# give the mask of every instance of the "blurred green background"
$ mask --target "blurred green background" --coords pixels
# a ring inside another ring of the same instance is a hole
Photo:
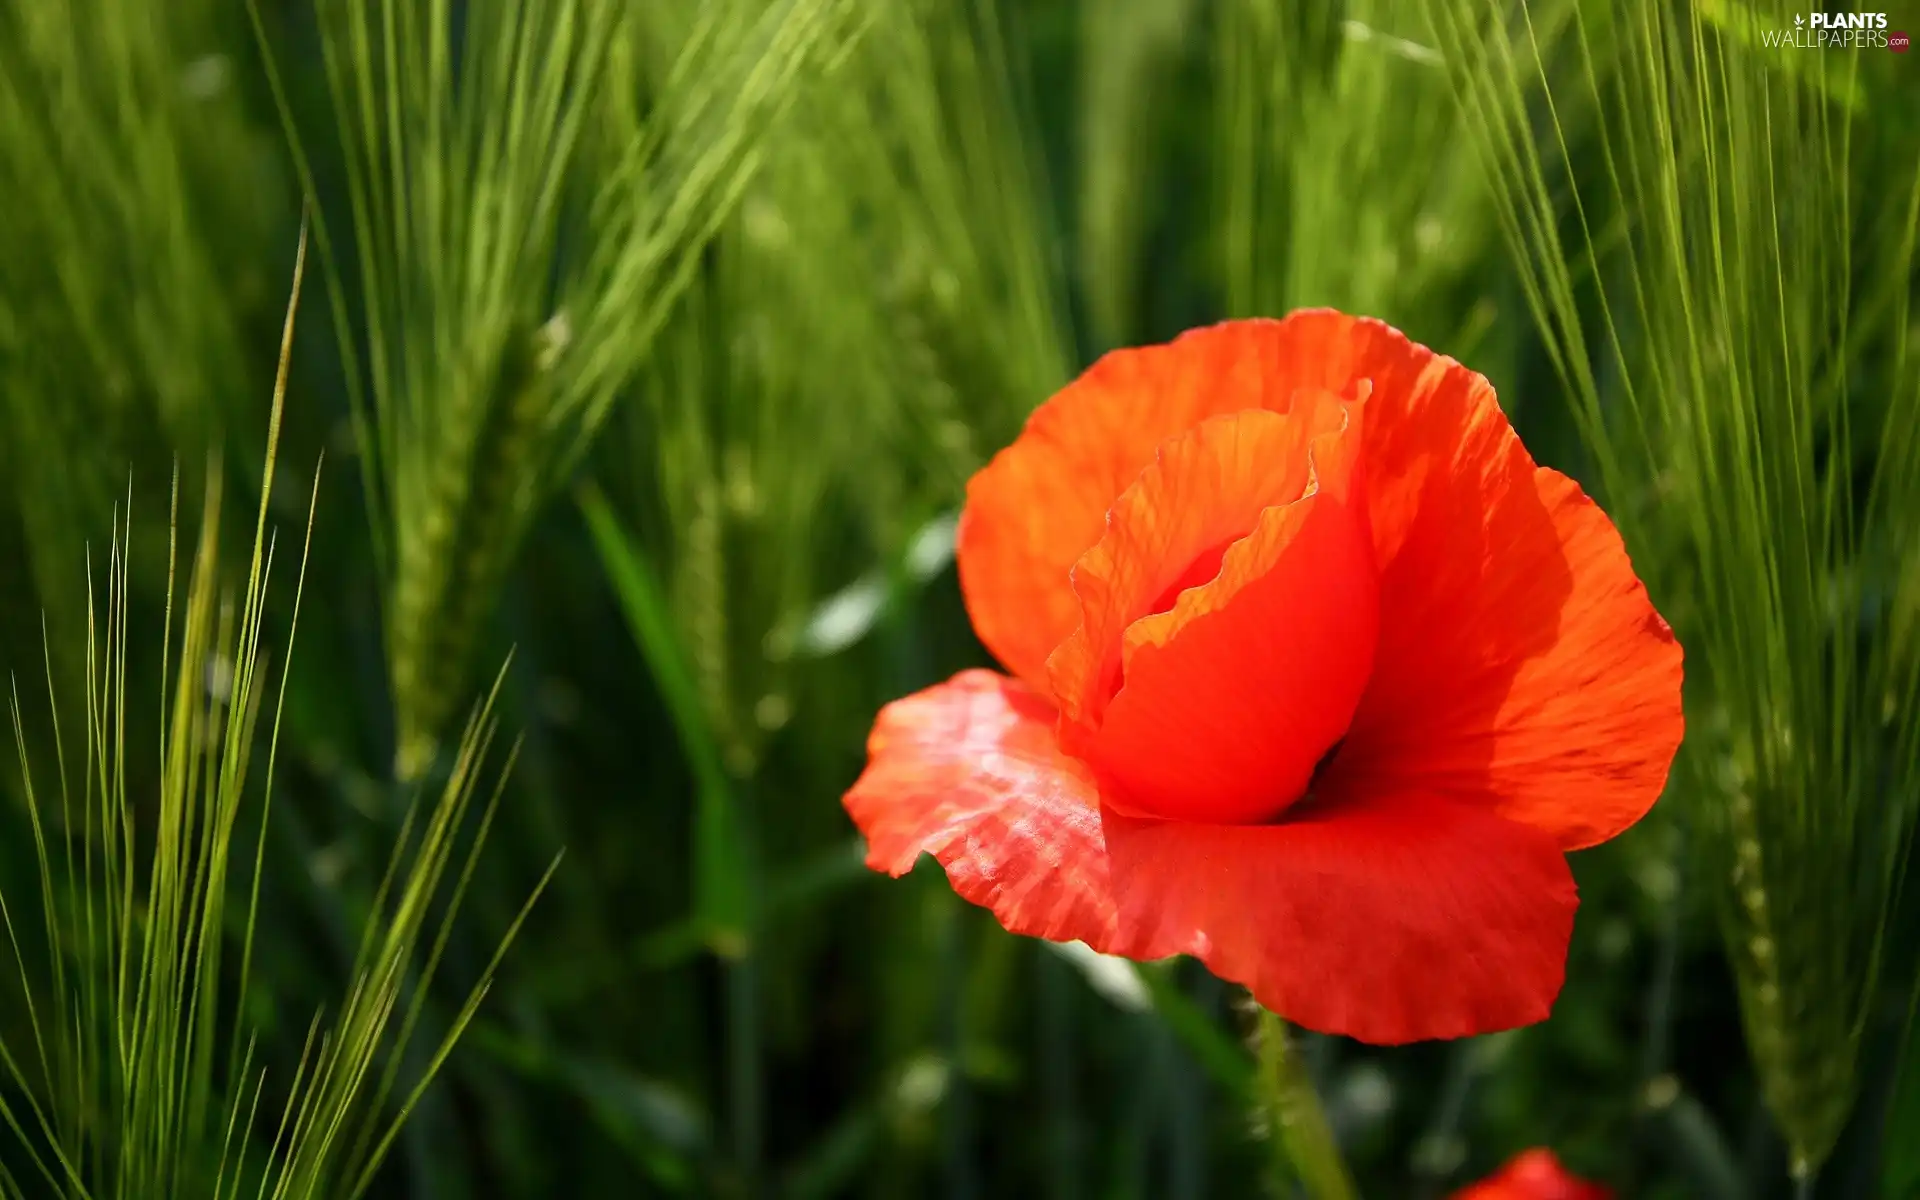
[[[1920,58],[1768,47],[1785,6],[1330,0],[0,0],[0,643],[37,781],[53,777],[47,674],[70,742],[78,737],[117,513],[130,510],[125,765],[136,814],[156,779],[167,593],[171,480],[189,549],[207,472],[223,466],[234,545],[249,534],[303,209],[310,243],[267,521],[279,537],[262,661],[286,678],[249,991],[219,1018],[254,1035],[265,1112],[284,1100],[313,1012],[338,1005],[410,797],[446,778],[462,718],[508,655],[483,793],[523,738],[402,1073],[412,1080],[557,853],[564,852],[472,1022],[370,1184],[369,1196],[1196,1197],[1255,1195],[1266,1159],[1240,993],[1184,961],[1142,968],[1011,936],[953,896],[932,863],[897,883],[869,873],[840,803],[880,704],[987,659],[969,631],[950,556],[965,481],[1044,398],[1104,351],[1220,319],[1325,304],[1380,317],[1489,376],[1535,458],[1581,477],[1610,510],[1689,652],[1691,761],[1651,819],[1574,862],[1583,898],[1563,995],[1550,1022],[1506,1035],[1386,1051],[1309,1036],[1304,1050],[1364,1196],[1437,1197],[1536,1143],[1635,1198],[1788,1196],[1789,1145],[1815,1144],[1821,1197],[1920,1195],[1920,1086],[1898,1082],[1913,976],[1900,882],[1913,802],[1916,449],[1912,406]],[[40,891],[24,786],[0,771],[0,889],[19,923]],[[44,966],[31,953],[0,994],[0,1039],[25,1063]],[[44,1195],[18,1069],[8,1081],[18,1195]],[[290,566],[313,497],[312,538],[292,651]],[[1742,907],[1754,874],[1727,876],[1751,840],[1774,908]],[[1788,962],[1784,1016],[1763,955],[1734,953],[1767,934]],[[234,842],[255,845],[266,754]],[[1754,1056],[1742,1020],[1802,1041]],[[86,943],[51,956],[97,970]]]

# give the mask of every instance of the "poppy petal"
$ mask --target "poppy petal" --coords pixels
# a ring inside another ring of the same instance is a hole
[[[1138,820],[1107,811],[1103,827],[1119,918],[1116,944],[1100,948],[1141,960],[1179,952],[1198,956],[1216,975],[1248,986],[1260,1004],[1306,1028],[1383,1045],[1473,1035],[1525,1025],[1546,1017],[1561,986],[1577,896],[1565,858],[1547,835],[1480,809],[1414,792],[1298,806],[1281,823],[1249,827]]]
[[[1092,765],[1108,804],[1135,815],[1232,824],[1266,821],[1303,795],[1314,768],[1346,729],[1372,665],[1377,618],[1377,588],[1358,475],[1360,404],[1348,408],[1330,395],[1307,393],[1289,415],[1255,411],[1211,420],[1174,442],[1114,505],[1108,536],[1075,567],[1075,585],[1086,602],[1086,622],[1054,657],[1056,691],[1063,703],[1062,743]],[[1159,597],[1193,557],[1250,522],[1253,528],[1226,548],[1215,577],[1181,593],[1161,611]],[[1303,486],[1312,493],[1288,504],[1275,502]],[[1102,665],[1089,673],[1072,669],[1088,660]]]
[[[1453,1193],[1449,1200],[1610,1200],[1612,1194],[1607,1188],[1583,1180],[1567,1171],[1552,1151],[1544,1148],[1535,1148],[1520,1153],[1495,1175]]]
[[[1383,1044],[1492,1032],[1541,1019],[1559,990],[1576,896],[1564,858],[1544,835],[1481,810],[1424,796],[1356,798],[1296,808],[1283,823],[1260,826],[1223,826],[1135,819],[1102,807],[1088,770],[1054,745],[1052,706],[1018,681],[986,671],[970,671],[884,708],[870,742],[871,762],[844,802],[868,843],[868,866],[898,876],[929,852],[943,864],[958,895],[991,910],[1008,930],[1141,960],[1193,954],[1224,978],[1247,985],[1260,1002],[1305,1027]]]
[[[1376,323],[1356,368],[1373,380],[1366,431],[1369,506],[1380,576],[1380,633],[1374,673],[1332,771],[1349,791],[1426,787],[1542,829],[1569,850],[1605,841],[1639,820],[1658,797],[1682,733],[1680,647],[1651,604],[1609,519],[1566,476],[1537,467],[1507,422],[1486,379]]]
[[[1080,622],[1080,606],[1067,581],[1072,565],[1104,535],[1106,512],[1114,500],[1151,463],[1160,444],[1213,416],[1261,407],[1284,412],[1300,387],[1321,387],[1340,394],[1355,376],[1341,367],[1353,354],[1323,340],[1344,337],[1353,320],[1331,313],[1304,313],[1281,320],[1234,321],[1187,332],[1168,344],[1111,351],[1033,412],[1020,436],[971,479],[955,545],[960,581],[976,634],[1002,664],[1040,690],[1047,686],[1046,660]]]
[[[924,851],[939,859],[958,895],[993,911],[1008,931],[1059,941],[1081,940],[1097,946],[1111,941],[1113,918],[1096,787],[1084,766],[1057,750],[1054,707],[1018,681],[985,670],[972,670],[884,707],[869,740],[870,765],[843,799],[847,810],[868,841],[867,865],[898,877],[910,870]]]
[[[1157,447],[1154,461],[1111,503],[1103,536],[1073,566],[1069,582],[1079,601],[1080,623],[1047,661],[1052,692],[1068,722],[1094,726],[1121,681],[1122,635],[1135,622],[1172,607],[1174,596],[1215,579],[1228,546],[1250,535],[1265,509],[1298,501],[1314,481],[1309,449],[1314,439],[1346,428],[1346,409],[1335,396],[1319,392],[1288,414],[1255,409],[1208,419]]]

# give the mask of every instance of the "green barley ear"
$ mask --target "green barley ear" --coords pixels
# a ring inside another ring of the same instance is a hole
[[[129,463],[138,463],[143,505],[163,505],[166,461],[179,450],[197,472],[203,448],[265,387],[264,373],[243,349],[241,329],[252,315],[271,318],[276,283],[257,264],[271,262],[272,239],[289,215],[290,192],[271,184],[272,131],[250,118],[239,82],[248,47],[245,27],[219,0],[77,0],[60,4],[11,3],[0,8],[0,399],[0,467],[27,534],[26,561],[46,609],[56,660],[78,653],[87,603],[73,557],[90,529],[126,489]],[[135,584],[163,566],[164,540],[155,521],[131,547],[141,565]],[[61,662],[63,681],[83,667],[77,659]],[[31,640],[12,648],[38,653]]]
[[[1011,440],[1032,408],[1071,377],[1076,359],[1064,278],[1053,243],[1050,187],[1025,82],[1026,47],[1020,39],[1024,7],[997,0],[893,0],[864,8],[861,36],[829,79],[805,97],[804,119],[815,135],[781,164],[767,197],[794,229],[839,237],[845,262],[822,273],[815,285],[832,289],[836,311],[862,305],[856,324],[892,378],[884,395],[913,454],[936,449],[942,474],[963,477],[994,448]],[[837,248],[793,246],[773,265],[784,271],[830,261]]]
[[[735,215],[719,229],[705,270],[676,307],[626,412],[629,439],[608,439],[609,489],[634,512],[661,515],[632,548],[607,559],[611,574],[634,552],[654,562],[700,706],[731,770],[750,775],[766,733],[784,723],[791,706],[786,674],[805,653],[803,627],[828,590],[899,554],[926,520],[952,504],[983,455],[973,430],[1012,431],[1030,407],[1065,380],[1069,335],[1042,252],[1043,199],[1025,167],[1031,140],[1019,126],[995,5],[957,6],[912,0],[868,10],[855,42],[795,97],[794,136],[769,144]]]
[[[1920,665],[1911,634],[1915,512],[1920,503],[1920,438],[1913,429],[1910,303],[1920,205],[1920,149],[1881,115],[1897,110],[1893,55],[1781,46],[1795,15],[1786,3],[1531,3],[1510,24],[1467,0],[1431,0],[1429,7],[1464,112],[1496,190],[1533,311],[1574,399],[1612,511],[1688,653],[1690,735],[1675,776],[1704,833],[1753,1063],[1800,1180],[1811,1180],[1831,1151],[1858,1094],[1858,1047],[1879,978],[1888,916],[1901,883],[1920,783]],[[1586,132],[1566,119],[1576,108],[1596,115]],[[1868,177],[1896,180],[1890,188],[1859,187]]]
[[[1468,289],[1499,233],[1488,215],[1487,182],[1471,157],[1457,153],[1461,125],[1442,60],[1423,25],[1407,22],[1407,6],[1368,0],[1333,6],[1250,0],[1219,7],[1214,32],[1214,206],[1217,216],[1216,273],[1231,314],[1275,316],[1297,307],[1327,305],[1384,318],[1466,355],[1493,323],[1488,302]]]
[[[336,142],[345,180],[346,213],[319,215],[316,228],[354,408],[367,499],[383,581],[385,630],[398,728],[397,775],[414,780],[431,764],[508,564],[539,508],[572,467],[644,360],[653,334],[756,165],[763,136],[806,66],[843,33],[845,0],[729,0],[716,4],[629,5],[611,0],[488,0],[464,6],[315,0],[324,66],[338,128],[330,140],[294,128],[279,79],[274,80],[309,196],[315,194],[305,146]],[[673,52],[657,63],[633,48]],[[579,229],[578,243],[560,238],[563,226]],[[347,238],[336,248],[329,215]]]
[[[754,806],[752,793],[771,734],[790,720],[820,722],[822,706],[795,699],[830,667],[810,660],[842,650],[885,615],[896,580],[921,582],[951,557],[952,523],[929,519],[950,508],[984,453],[1011,437],[1032,406],[1065,381],[1073,357],[1028,130],[1019,123],[1011,41],[994,0],[894,0],[859,6],[858,35],[796,94],[791,133],[766,144],[756,173],[711,246],[707,268],[682,294],[626,415],[631,438],[602,440],[603,489],[583,489],[580,503],[607,576],[669,712],[693,776],[689,945],[707,949],[725,962],[730,1167],[751,1191],[762,1153],[762,913],[777,906],[781,880],[761,881],[759,849],[811,842],[841,819],[838,812]],[[808,740],[804,731],[789,731],[786,751]]]
[[[293,1077],[273,1084],[288,1100],[283,1115],[263,1111],[264,1069],[245,1024],[286,675],[271,679],[265,637],[266,600],[278,540],[267,526],[294,318],[289,307],[268,431],[264,478],[243,585],[236,594],[223,572],[221,474],[213,459],[198,537],[181,557],[176,474],[160,655],[170,686],[160,699],[160,762],[126,743],[130,710],[149,699],[129,692],[130,521],[116,512],[104,578],[90,579],[83,721],[77,727],[52,704],[50,745],[37,746],[16,679],[10,713],[39,873],[37,894],[0,894],[0,918],[26,1014],[28,1037],[16,1042],[0,1034],[0,1198],[173,1196],[352,1197],[362,1193],[406,1114],[471,1018],[519,921],[482,972],[419,1078],[398,1074],[493,812],[471,813],[494,734],[491,696],[471,720],[447,785],[411,817],[370,916],[341,1015],[329,1022],[316,1017]],[[292,600],[296,624],[313,524],[311,507]],[[474,833],[464,859],[454,854],[463,829]],[[54,658],[47,650],[47,689],[56,691]],[[426,914],[438,908],[445,923],[430,930]]]

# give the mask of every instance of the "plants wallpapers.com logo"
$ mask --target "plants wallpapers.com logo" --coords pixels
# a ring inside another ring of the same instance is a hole
[[[1806,18],[1795,16],[1795,26],[1818,30],[1886,30],[1888,21],[1885,13],[1864,13],[1842,14],[1815,13]]]
[[[1794,28],[1765,31],[1761,37],[1766,46],[1779,48],[1816,49],[1858,49],[1881,48],[1903,53],[1910,47],[1910,39],[1906,33],[1888,28],[1888,18],[1885,12],[1815,13],[1794,16]]]

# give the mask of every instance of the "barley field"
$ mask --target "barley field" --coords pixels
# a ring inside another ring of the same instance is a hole
[[[80,1200],[547,1197],[1580,1200],[1920,1198],[1920,897],[1905,885],[1920,797],[1920,310],[1920,5],[1860,13],[1762,0],[0,0],[0,659],[8,689],[0,794],[0,1198]],[[1228,584],[1269,607],[1229,622]]]

